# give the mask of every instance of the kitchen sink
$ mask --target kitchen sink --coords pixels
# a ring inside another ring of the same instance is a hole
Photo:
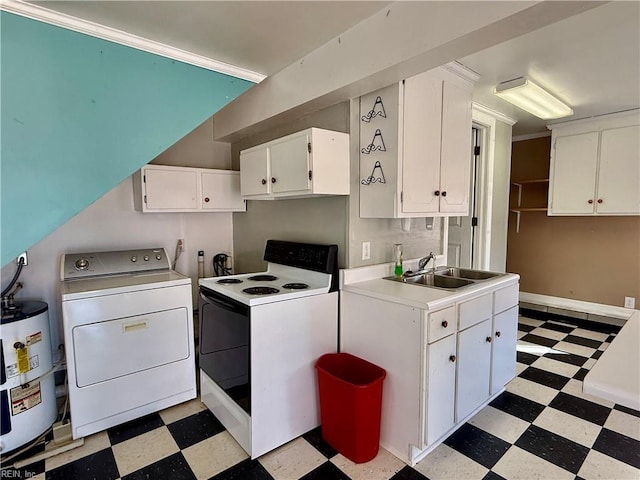
[[[454,290],[478,283],[479,282],[501,276],[500,273],[453,267],[441,267],[432,272],[427,272],[414,275],[404,276],[399,277],[393,276],[383,278],[385,279],[403,283],[443,289]]]
[[[466,279],[429,273],[427,273],[409,277],[385,277],[385,279],[396,281],[404,283],[432,287],[447,289],[457,289],[474,283],[473,281]]]
[[[465,279],[478,280],[484,280],[497,277],[501,275],[499,273],[476,270],[467,269],[455,267],[444,267],[436,270],[435,275],[440,275]]]

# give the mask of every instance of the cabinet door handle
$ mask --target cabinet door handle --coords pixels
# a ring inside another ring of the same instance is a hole
[[[276,183],[276,179],[275,177],[271,177],[271,183]]]
[[[448,327],[448,323],[445,319],[441,324],[443,328],[447,328]]]
[[[441,193],[442,197],[446,197],[447,193],[446,191],[442,191]]]
[[[267,183],[266,179],[263,178],[261,181],[261,184],[264,185]]]
[[[589,204],[593,204],[594,203],[593,199],[589,199],[588,202]]]
[[[209,197],[205,197],[204,199],[205,203],[207,203],[211,200],[210,199]]]
[[[439,196],[440,195],[440,191],[438,190],[437,189],[434,193],[435,196]]]
[[[499,338],[501,336],[501,332],[500,331],[496,331],[495,336]]]
[[[450,355],[449,360],[449,361],[453,363],[454,362],[456,361],[456,356],[454,355]]]
[[[603,199],[598,199],[597,202],[598,204],[602,204],[603,203]]]
[[[492,341],[492,337],[491,336],[487,336],[486,338],[486,342],[489,343],[493,342]]]

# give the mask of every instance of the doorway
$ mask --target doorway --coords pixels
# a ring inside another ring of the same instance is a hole
[[[448,230],[447,261],[448,265],[464,268],[478,268],[477,230],[478,226],[478,194],[480,189],[479,180],[481,153],[482,133],[479,126],[474,126],[472,130],[471,161],[469,203],[469,216],[448,217]]]

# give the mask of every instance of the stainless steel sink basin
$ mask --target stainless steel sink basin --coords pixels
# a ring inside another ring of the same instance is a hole
[[[484,280],[496,277],[500,275],[499,273],[476,270],[467,269],[455,267],[444,267],[444,268],[436,270],[435,274],[440,275],[465,279],[478,280]]]
[[[411,277],[384,277],[387,279],[409,284],[419,285],[439,288],[448,289],[457,289],[474,283],[473,281],[461,278],[427,273],[424,274],[418,275]]]
[[[398,277],[385,277],[385,279],[410,284],[442,289],[453,290],[465,287],[486,280],[501,276],[501,273],[492,272],[461,268],[457,267],[441,267],[432,272],[426,272],[413,275]]]

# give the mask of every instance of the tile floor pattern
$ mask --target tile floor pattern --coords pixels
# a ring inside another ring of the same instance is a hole
[[[640,479],[640,413],[581,393],[582,379],[616,335],[609,330],[594,331],[558,322],[519,317],[518,376],[507,386],[506,391],[464,425],[422,461],[412,469],[383,449],[373,461],[363,464],[354,464],[323,442],[318,428],[256,460],[251,461],[215,417],[197,400],[186,403],[86,438],[84,446],[27,467],[15,474],[3,472],[3,477],[55,480],[92,479],[100,480],[115,479],[129,480],[146,479],[178,480],[187,479],[323,480],[354,479],[379,480],[500,479]]]

